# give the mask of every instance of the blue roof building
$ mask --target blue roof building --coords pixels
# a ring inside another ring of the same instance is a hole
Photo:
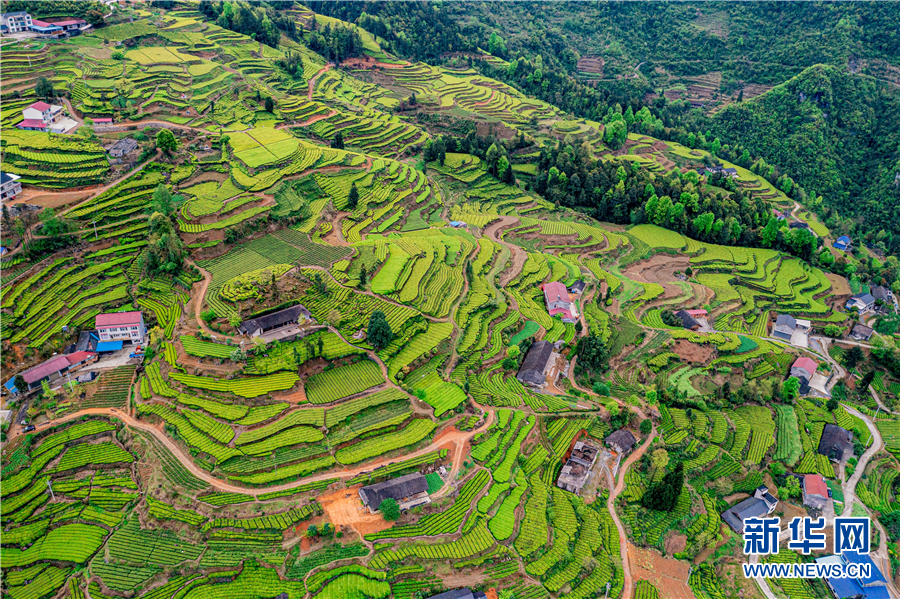
[[[866,578],[826,578],[825,580],[837,599],[847,599],[859,597],[866,599],[890,599],[886,580],[869,555],[846,551],[839,555],[834,555],[816,559],[816,563],[829,564],[848,564],[869,565],[871,575]]]
[[[834,242],[833,247],[841,251],[847,251],[850,247],[851,243],[851,239],[847,236],[841,236]]]

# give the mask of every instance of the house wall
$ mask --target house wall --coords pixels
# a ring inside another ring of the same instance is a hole
[[[141,341],[145,334],[145,329],[142,319],[139,324],[120,325],[104,327],[98,327],[98,333],[101,341],[126,340],[137,341]]]

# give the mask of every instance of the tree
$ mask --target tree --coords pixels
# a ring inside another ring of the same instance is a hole
[[[875,376],[875,371],[873,370],[866,373],[862,378],[857,388],[857,393],[862,394],[866,392],[873,381]]]
[[[14,384],[19,393],[23,394],[27,393],[29,389],[29,385],[21,374],[18,374],[14,380]]]
[[[597,373],[601,372],[607,368],[608,350],[606,345],[600,337],[590,335],[581,338],[576,349],[576,353],[578,357],[577,366],[579,369]]]
[[[675,315],[675,313],[669,310],[663,310],[661,315],[663,323],[668,326],[677,327],[681,327],[682,323],[680,319]]]
[[[359,193],[354,181],[354,183],[351,186],[351,188],[348,196],[347,205],[348,210],[352,211],[356,209],[358,203],[359,197]]]
[[[799,481],[796,476],[789,476],[786,481],[785,486],[780,489],[781,496],[786,498],[797,499],[801,497],[802,493]]]
[[[399,505],[395,499],[391,498],[385,498],[380,504],[378,509],[386,521],[394,521],[398,519],[400,515],[400,510]]]
[[[513,358],[517,358],[521,352],[521,348],[517,345],[512,345],[507,348],[506,353],[508,357]]]
[[[332,140],[331,145],[332,148],[340,149],[344,149],[344,140],[342,132],[338,131]]]
[[[388,345],[393,338],[393,333],[388,322],[383,312],[377,310],[372,313],[369,322],[367,332],[367,339],[376,349],[382,349]]]
[[[266,97],[264,103],[265,111],[271,113],[274,111],[274,102],[272,98],[270,97]]]
[[[156,139],[157,148],[161,150],[168,156],[177,149],[177,141],[173,133],[167,129],[161,129],[158,133]]]
[[[660,511],[671,511],[674,507],[682,491],[684,479],[683,468],[683,463],[679,462],[673,471],[666,474],[660,482],[655,484],[651,485],[643,497],[642,501],[642,505],[648,509]]]
[[[593,391],[598,395],[608,397],[610,392],[609,385],[601,381],[597,381],[592,386]]]
[[[168,216],[174,212],[176,205],[182,198],[179,196],[173,196],[166,185],[160,183],[154,191],[149,206],[151,213],[159,213],[163,215]]]
[[[204,322],[208,325],[214,321],[218,317],[215,311],[211,309],[201,312],[201,317]]]
[[[649,434],[652,430],[652,422],[648,419],[644,419],[640,424],[640,432],[645,435]]]
[[[318,535],[318,530],[316,525],[314,524],[310,524],[307,529],[306,534],[307,538],[312,538]]]
[[[45,77],[40,77],[35,87],[35,93],[39,98],[52,99],[56,97],[56,92],[51,82]]]
[[[360,269],[359,280],[359,287],[364,288],[366,284],[368,275],[367,270],[365,265],[363,264]]]
[[[844,328],[834,324],[830,324],[825,326],[823,331],[825,335],[834,338],[838,338],[843,336]]]
[[[863,361],[865,357],[863,352],[859,346],[853,346],[851,350],[846,354],[844,358],[844,362],[848,369],[854,369],[859,363]]]
[[[782,387],[782,397],[785,403],[792,403],[799,397],[800,381],[798,377],[789,377]]]
[[[838,409],[839,405],[839,400],[833,397],[826,402],[826,408],[829,412],[833,412]]]
[[[239,346],[233,350],[229,356],[229,359],[236,362],[242,361],[246,359],[246,353]]]

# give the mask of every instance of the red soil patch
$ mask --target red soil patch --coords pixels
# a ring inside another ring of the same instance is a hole
[[[392,524],[377,514],[370,514],[368,510],[364,508],[358,493],[362,485],[357,485],[346,489],[342,489],[328,494],[318,496],[318,500],[330,522],[338,529],[342,527],[349,527],[358,533],[361,537],[367,534],[378,532],[389,528]]]
[[[690,266],[690,258],[683,256],[673,256],[666,254],[658,254],[649,259],[638,262],[628,266],[623,272],[627,277],[640,282],[657,283],[673,282],[677,279],[674,274],[676,271],[683,272]]]
[[[700,345],[683,340],[678,340],[674,343],[673,350],[684,361],[694,363],[704,363],[711,359],[716,353],[714,347],[707,345]]]
[[[687,583],[690,565],[685,562],[664,557],[654,550],[641,549],[636,547],[629,542],[627,548],[633,581],[646,580],[656,587],[662,599],[696,599]]]

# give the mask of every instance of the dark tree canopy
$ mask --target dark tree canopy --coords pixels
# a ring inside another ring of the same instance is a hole
[[[393,333],[389,324],[383,312],[379,311],[374,311],[370,318],[367,331],[367,339],[376,349],[381,349],[387,346],[393,338]]]
[[[679,462],[673,471],[666,474],[661,481],[650,486],[644,495],[642,501],[642,505],[649,509],[660,511],[669,511],[673,509],[682,490],[684,480],[683,467],[683,463]]]
[[[379,506],[379,510],[386,521],[394,521],[398,519],[400,515],[400,510],[399,505],[395,499],[389,498],[382,500]]]
[[[158,133],[156,139],[156,144],[158,148],[168,155],[171,155],[177,148],[177,141],[173,133],[167,129],[161,129]]]

